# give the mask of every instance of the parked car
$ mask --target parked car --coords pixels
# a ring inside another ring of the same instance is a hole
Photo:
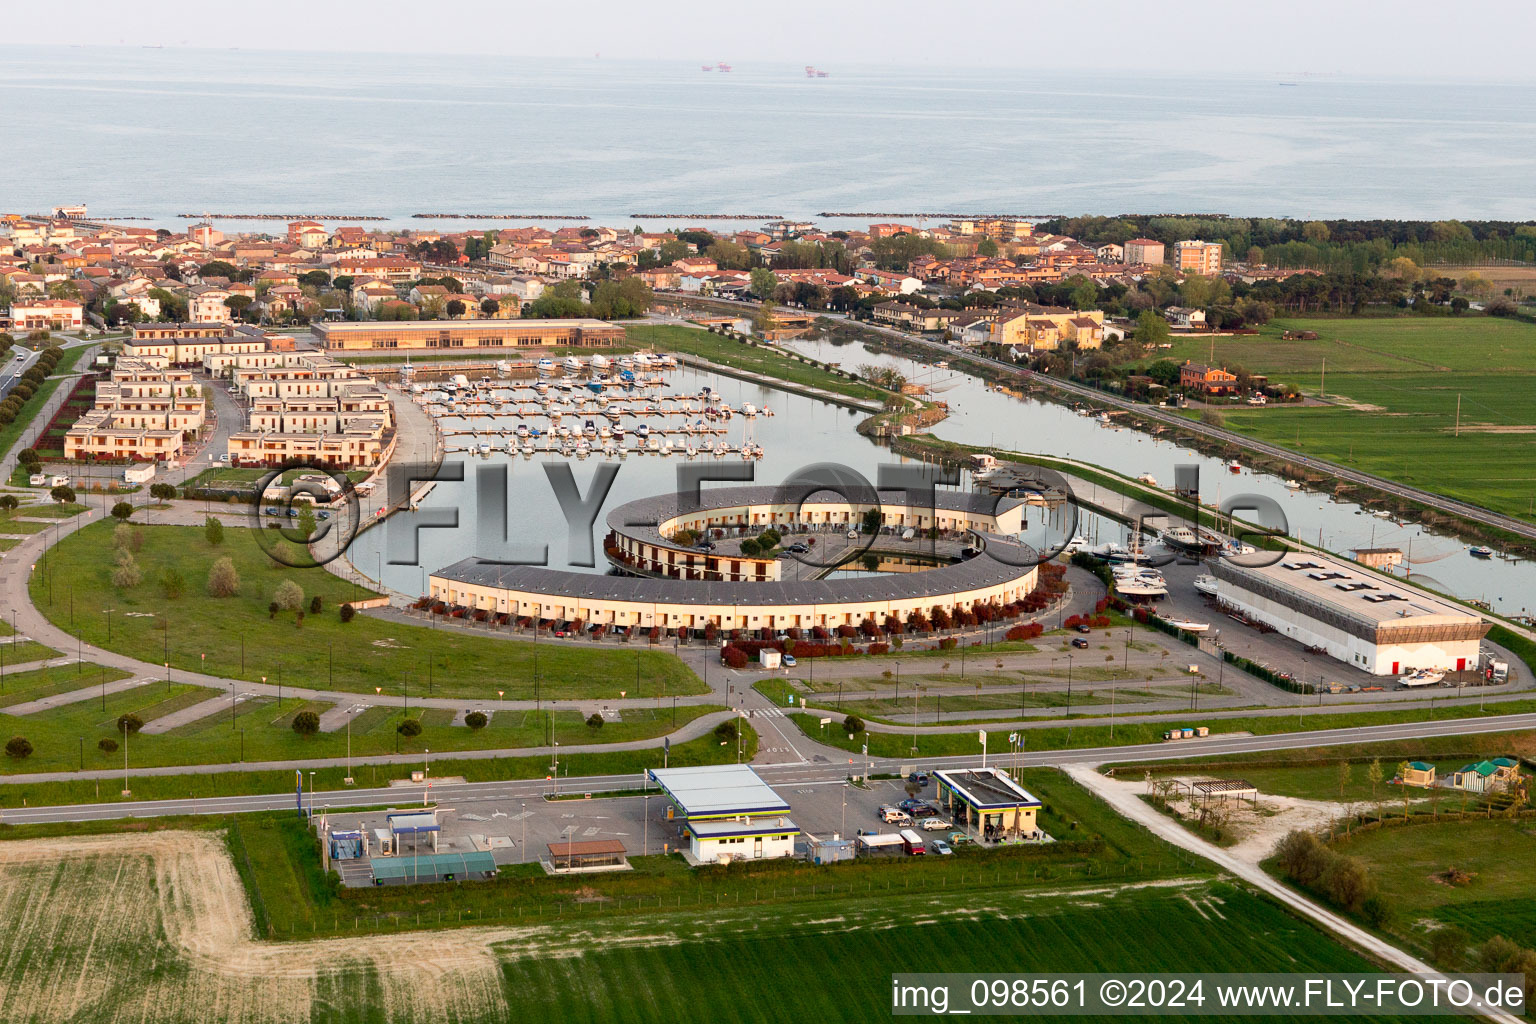
[[[953,851],[950,844],[941,839],[935,839],[929,841],[928,845],[932,852],[939,855],[952,855]]]
[[[972,837],[965,833],[960,831],[956,831],[949,834],[948,841],[952,846],[960,846],[974,843]]]
[[[791,553],[809,553],[809,546],[802,542],[797,542],[788,546],[785,550]]]
[[[929,781],[929,777],[927,773],[922,771],[914,771],[909,776],[909,781],[921,786],[926,786]]]
[[[1074,627],[1077,632],[1084,634],[1091,633],[1091,627],[1086,624],[1080,623]]]
[[[782,665],[787,668],[796,668],[797,662],[793,655],[784,654],[781,661]]]
[[[555,638],[565,638],[570,634],[565,630],[557,630],[552,633]]]
[[[321,520],[327,520],[331,517],[331,513],[327,510],[322,509],[317,511],[317,517]]]
[[[275,507],[268,507],[264,510],[266,515],[273,516],[279,516],[283,514],[281,510]]]
[[[926,818],[921,821],[920,826],[924,831],[943,831],[953,829],[953,822],[947,820],[941,817],[934,816]]]
[[[896,807],[886,806],[879,809],[879,813],[881,820],[888,824],[910,824],[912,820],[910,815],[905,811]]]
[[[1071,645],[1073,648],[1086,649],[1090,647],[1089,641],[1080,637],[1072,638]]]

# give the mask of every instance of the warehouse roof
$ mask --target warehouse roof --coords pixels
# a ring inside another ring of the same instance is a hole
[[[1266,585],[1293,605],[1298,601],[1312,609],[1335,613],[1373,625],[1457,625],[1481,622],[1480,616],[1443,600],[1406,588],[1351,565],[1310,551],[1289,553],[1272,564],[1261,566],[1246,565],[1231,558],[1216,561],[1211,570],[1218,578],[1247,589]]]
[[[789,805],[746,764],[655,769],[650,770],[650,778],[659,784],[686,818],[776,814],[789,812]]]
[[[702,839],[715,839],[737,837],[774,836],[799,834],[800,830],[790,819],[781,816],[770,819],[758,819],[749,821],[727,820],[689,821],[685,826],[694,837]]]
[[[416,856],[382,857],[370,858],[369,862],[375,879],[384,881],[401,880],[409,882],[435,880],[449,874],[461,878],[473,873],[494,873],[497,869],[493,854],[487,851],[466,851],[447,853],[423,854]]]

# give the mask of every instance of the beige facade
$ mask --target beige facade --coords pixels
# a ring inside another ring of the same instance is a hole
[[[109,379],[97,382],[93,408],[79,418],[64,435],[65,459],[128,459],[140,461],[169,459],[180,455],[185,437],[194,436],[206,421],[206,408],[202,390],[186,370],[158,369],[144,360],[120,356]]]
[[[421,321],[327,322],[314,325],[313,332],[322,347],[334,351],[472,349],[509,349],[555,347],[608,347],[623,342],[625,335],[622,327],[591,318],[568,319],[488,319]]]
[[[1222,248],[1220,243],[1206,242],[1199,240],[1185,240],[1177,243],[1175,249],[1175,266],[1180,273],[1212,276],[1220,273],[1222,264]]]

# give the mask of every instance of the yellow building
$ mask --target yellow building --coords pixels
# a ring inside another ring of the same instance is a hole
[[[486,319],[419,321],[325,322],[313,326],[313,333],[321,346],[331,351],[478,349],[500,350],[557,347],[601,348],[621,344],[626,336],[622,327],[591,318],[566,319]]]
[[[1175,266],[1180,273],[1213,276],[1221,273],[1222,261],[1222,247],[1220,243],[1208,242],[1200,240],[1184,240],[1175,244]]]

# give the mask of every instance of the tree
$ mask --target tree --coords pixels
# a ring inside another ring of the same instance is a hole
[[[479,308],[483,315],[487,317],[494,317],[500,310],[500,303],[496,298],[488,297],[481,300]]]
[[[8,515],[16,509],[19,505],[19,501],[14,495],[8,494],[0,495],[0,511],[4,511]]]
[[[233,281],[239,277],[239,271],[235,266],[224,260],[214,260],[202,265],[198,271],[199,278],[221,277]]]
[[[882,512],[880,508],[876,507],[865,510],[862,517],[862,528],[864,533],[872,535],[878,533],[882,522]]]
[[[216,547],[222,545],[224,538],[224,528],[222,522],[216,517],[210,515],[205,518],[204,530],[205,539],[210,546]]]
[[[9,739],[5,747],[6,755],[12,758],[20,760],[29,757],[33,752],[34,748],[30,741],[22,736],[18,735]]]
[[[1352,766],[1348,760],[1340,760],[1338,766],[1338,772],[1337,774],[1340,800],[1344,797],[1345,791],[1351,780],[1352,772]]]
[[[313,507],[309,503],[305,503],[300,506],[296,522],[298,533],[303,542],[307,542],[315,536],[317,521]]]
[[[990,237],[985,236],[977,243],[976,255],[985,258],[995,258],[999,253],[999,248],[997,243]]]
[[[422,731],[422,726],[419,720],[411,718],[406,718],[401,721],[397,727],[397,732],[402,736],[409,738],[413,738],[420,735]]]
[[[241,294],[234,294],[224,300],[224,304],[236,318],[240,318],[253,302],[252,297]]]
[[[275,590],[273,596],[273,603],[282,611],[293,611],[302,607],[304,599],[303,590],[294,580],[288,579],[281,582]]]
[[[119,501],[113,505],[110,514],[120,522],[125,523],[132,515],[134,511],[134,507],[129,503],[125,501]]]
[[[98,741],[97,748],[106,754],[114,753],[119,749],[119,745],[117,741],[109,737],[104,737]]]
[[[761,299],[770,298],[778,282],[776,275],[768,268],[758,267],[752,269],[750,273],[750,289],[753,295]]]
[[[1307,221],[1302,228],[1302,237],[1308,242],[1327,242],[1332,234],[1327,224],[1321,221]]]
[[[163,594],[169,600],[177,600],[185,595],[187,585],[185,577],[180,570],[172,566],[164,569],[161,575],[160,583]]]
[[[177,488],[173,485],[166,483],[153,483],[150,488],[150,495],[160,501],[168,501],[177,497]]]
[[[142,728],[144,722],[135,714],[129,712],[119,716],[116,723],[119,734],[138,733]]]
[[[865,725],[860,718],[854,715],[847,715],[843,721],[842,726],[846,734],[850,737],[857,735],[865,731]]]
[[[322,611],[323,603],[322,598],[318,593],[311,598],[309,606],[309,610],[311,614],[318,614]]]
[[[733,740],[737,737],[737,727],[734,720],[727,720],[718,724],[712,733],[719,741],[726,742]]]
[[[240,578],[231,558],[223,557],[214,562],[208,573],[206,589],[210,597],[221,598],[236,596],[240,591]]]
[[[457,319],[463,316],[467,308],[464,302],[458,299],[450,299],[446,305],[445,310],[449,318],[453,319]]]
[[[1364,865],[1356,858],[1336,854],[1330,861],[1321,880],[1321,884],[1331,900],[1339,906],[1351,911],[1359,910],[1366,899],[1372,894],[1374,886]]]
[[[356,610],[354,606],[350,603],[345,603],[340,607],[339,612],[340,621],[345,624],[351,622],[355,616]]]
[[[304,737],[314,736],[320,729],[320,717],[313,711],[306,710],[298,713],[294,718],[291,724],[292,730],[297,734]]]
[[[464,719],[465,725],[473,731],[477,731],[484,728],[488,723],[488,716],[483,712],[477,711],[473,711],[466,714]]]
[[[594,712],[586,719],[586,723],[589,728],[594,731],[600,730],[604,723],[603,717],[599,712]]]
[[[1455,926],[1443,926],[1435,929],[1429,933],[1429,947],[1431,960],[1438,966],[1448,969],[1454,969],[1462,965],[1469,942],[1469,937],[1465,931]]]
[[[52,488],[50,495],[53,500],[61,504],[70,503],[76,501],[76,491],[67,485],[60,485]]]
[[[1378,786],[1383,781],[1383,769],[1379,758],[1374,758],[1367,766],[1366,773],[1366,777],[1371,787],[1372,799],[1375,800]]]
[[[1141,345],[1147,348],[1152,348],[1167,341],[1169,334],[1169,327],[1167,321],[1158,313],[1150,309],[1144,311],[1139,315],[1135,332],[1135,340]]]
[[[119,548],[115,559],[117,563],[111,575],[112,584],[119,589],[130,589],[139,585],[142,581],[142,572],[130,550]]]

